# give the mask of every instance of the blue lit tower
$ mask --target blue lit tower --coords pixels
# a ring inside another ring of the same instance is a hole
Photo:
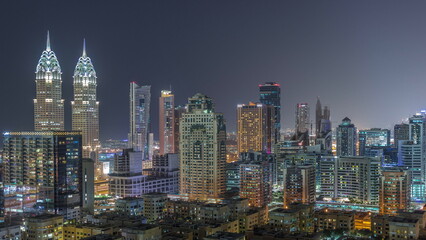
[[[61,78],[62,72],[57,58],[54,52],[51,50],[49,32],[47,34],[46,49],[43,51],[36,68],[36,97],[34,100],[34,126],[36,131],[64,130],[64,99],[62,99],[62,82]]]
[[[82,56],[78,60],[74,73],[74,101],[71,102],[72,106],[72,131],[82,131],[83,156],[87,158],[91,157],[92,152],[96,153],[100,146],[99,139],[99,103],[96,96],[97,79],[95,70],[91,60],[86,53],[85,41],[84,40]]]
[[[272,114],[274,122],[273,125],[273,132],[274,130],[273,138],[275,143],[279,141],[280,140],[281,118],[281,111],[280,92],[281,94],[280,88],[280,84],[279,84],[275,82],[267,82],[259,85],[260,101],[260,102],[266,105],[270,105],[274,107],[273,110]]]
[[[356,147],[357,131],[355,125],[351,123],[351,120],[347,117],[345,117],[342,121],[342,123],[338,126],[336,130],[337,150],[337,156],[356,156]]]

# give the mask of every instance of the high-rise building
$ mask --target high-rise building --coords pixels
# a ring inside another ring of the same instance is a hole
[[[262,207],[266,205],[271,202],[272,196],[272,172],[271,163],[268,161],[252,161],[248,162],[244,162],[240,164],[239,172],[240,178],[240,186],[239,193],[241,198],[248,198],[250,206],[258,207]]]
[[[273,119],[267,118],[272,116],[268,114],[268,109],[273,107],[259,103],[250,102],[249,104],[241,104],[237,106],[237,137],[238,151],[239,153],[251,151],[262,151],[271,152],[272,144],[272,138],[270,128],[272,124]]]
[[[175,153],[179,153],[179,145],[180,134],[179,132],[180,120],[182,116],[182,114],[186,112],[186,107],[184,106],[176,106],[174,112],[174,141]]]
[[[215,112],[212,99],[202,94],[198,93],[190,98],[187,105],[187,112],[182,114],[180,122],[180,194],[186,196],[191,200],[201,200],[216,199],[220,197],[225,191],[226,140],[226,128],[224,119],[222,114]]]
[[[34,123],[35,131],[47,131],[64,130],[64,99],[62,99],[62,82],[61,78],[62,72],[57,58],[54,52],[51,50],[49,33],[48,31],[47,38],[46,49],[43,51],[36,68],[36,97],[34,100]]]
[[[82,205],[83,209],[87,210],[89,213],[94,214],[94,194],[95,196],[94,181],[95,177],[94,176],[95,172],[94,167],[94,162],[92,159],[88,158],[83,158],[81,164],[82,168],[81,172],[82,176],[80,177],[82,193],[81,192],[82,201]]]
[[[372,129],[360,130],[358,134],[359,152],[359,156],[364,156],[366,152],[366,148],[373,147],[389,147],[390,145],[390,130],[387,129],[373,128]]]
[[[296,134],[298,135],[307,132],[309,132],[310,126],[310,109],[307,103],[298,103],[296,106]]]
[[[426,193],[424,178],[424,167],[422,146],[420,144],[416,144],[412,141],[400,141],[398,147],[398,165],[408,168],[408,170],[410,173],[410,194],[411,192],[410,200],[418,202],[425,201],[425,191]]]
[[[162,90],[161,95],[159,99],[159,130],[160,150],[160,154],[163,155],[169,153],[176,153],[175,144],[175,140],[174,136],[175,132],[175,122],[174,118],[175,118],[174,96],[171,91],[166,90]]]
[[[332,198],[352,199],[364,204],[378,205],[379,201],[379,181],[381,165],[381,161],[380,158],[374,157],[360,157],[356,156],[346,157],[340,157],[329,156],[321,158],[319,166],[321,176],[320,183],[320,192],[323,197]]]
[[[74,101],[71,102],[72,106],[72,131],[81,131],[82,135],[83,153],[83,157],[88,158],[92,158],[97,161],[96,154],[100,147],[99,134],[99,103],[97,100],[96,87],[97,89],[97,80],[96,73],[91,60],[86,53],[85,40],[83,46],[83,51],[82,55],[78,60],[74,73]]]
[[[8,132],[4,133],[4,185],[5,195],[7,198],[6,211],[11,212],[19,212],[36,211],[53,213],[63,215],[67,219],[74,219],[79,217],[80,212],[82,205],[81,193],[82,189],[81,182],[82,141],[80,132],[50,131],[46,132]]]
[[[315,115],[315,119],[316,137],[318,138],[320,137],[321,127],[321,121],[323,118],[322,106],[320,101],[319,97],[317,97],[316,110]]]
[[[355,125],[351,123],[351,120],[347,117],[345,117],[342,121],[342,122],[338,127],[336,130],[337,154],[337,156],[356,156],[356,147],[357,131]]]
[[[284,168],[284,207],[289,207],[290,204],[295,203],[311,204],[315,202],[316,195],[315,183],[316,179],[315,174],[315,165],[292,165]]]
[[[380,179],[379,210],[380,214],[392,215],[397,213],[397,211],[401,210],[405,211],[408,210],[410,202],[410,175],[408,171],[400,169],[383,169]]]
[[[128,139],[129,147],[136,151],[142,151],[145,158],[148,154],[148,136],[150,132],[150,109],[151,91],[150,93],[151,86],[140,86],[135,82],[131,82],[130,85],[130,131]]]
[[[280,84],[279,84],[275,82],[267,82],[263,84],[259,84],[260,102],[263,103],[263,104],[273,106],[273,110],[271,113],[272,117],[273,115],[274,122],[273,131],[272,135],[274,140],[274,144],[280,141],[281,119],[281,101],[280,97],[281,93]]]
[[[398,142],[402,140],[409,140],[409,124],[403,123],[399,124],[395,124],[394,129],[394,145],[397,149],[398,147]]]

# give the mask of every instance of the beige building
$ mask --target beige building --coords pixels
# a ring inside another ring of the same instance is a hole
[[[57,58],[54,52],[51,50],[49,33],[48,31],[47,38],[46,49],[43,51],[36,68],[36,97],[34,100],[34,123],[35,131],[64,131],[64,99],[62,99],[62,82],[61,78],[62,72]]]
[[[295,204],[290,206],[287,208],[280,208],[272,210],[269,214],[269,226],[277,231],[282,231],[286,233],[314,233],[314,210],[313,205]]]
[[[342,229],[340,230],[353,231],[355,228],[355,213],[353,212],[345,211],[333,210],[325,208],[315,212],[316,226],[316,231],[333,230]]]
[[[163,193],[148,193],[143,195],[142,194],[143,204],[143,216],[147,218],[148,222],[153,222],[157,220],[161,219],[164,217],[164,213],[165,203],[167,200],[167,194]]]
[[[114,229],[114,226],[105,224],[101,225],[88,224],[76,225],[67,224],[63,226],[64,238],[64,239],[69,240],[76,240],[81,239],[100,234],[108,234],[113,235],[115,231],[118,231],[118,228]]]
[[[220,198],[225,191],[225,176],[226,154],[226,128],[223,115],[215,112],[212,99],[199,93],[188,99],[187,112],[182,114],[180,122],[180,186],[179,193],[191,200],[214,200]]]
[[[54,215],[44,214],[46,215],[41,215],[33,217],[28,218],[25,220],[25,224],[26,230],[24,234],[24,240],[61,240],[65,239],[63,235],[63,225],[64,221],[63,216],[58,215]]]
[[[96,87],[97,89],[97,80],[96,73],[91,60],[86,53],[85,42],[84,42],[82,55],[78,60],[73,76],[74,80],[74,101],[71,102],[72,108],[72,129],[75,131],[81,131],[82,135],[83,157],[88,158],[96,159],[96,154],[100,147],[99,134],[99,103],[97,100]]]

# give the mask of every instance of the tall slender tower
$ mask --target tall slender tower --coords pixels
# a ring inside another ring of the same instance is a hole
[[[74,101],[71,102],[72,106],[72,127],[73,131],[81,131],[82,133],[83,157],[88,158],[90,157],[95,158],[92,153],[96,153],[100,146],[99,139],[99,102],[97,101],[96,94],[97,80],[96,73],[90,58],[86,54],[85,40],[83,43],[83,50],[82,55],[78,60],[74,73]]]
[[[187,112],[183,114],[180,123],[180,153],[180,194],[189,198],[189,200],[206,200],[219,198],[225,191],[226,140],[226,129],[223,115],[214,111],[212,99],[202,94],[198,93],[189,99],[187,106]]]
[[[161,95],[159,99],[159,130],[160,150],[160,154],[163,155],[169,153],[176,153],[175,144],[175,140],[174,136],[175,132],[174,127],[175,129],[174,117],[175,119],[174,108],[174,96],[171,91],[166,90],[162,90]]]
[[[129,148],[133,148],[134,151],[140,151],[144,152],[143,155],[146,158],[148,154],[148,140],[150,121],[150,106],[151,94],[150,92],[151,86],[140,86],[135,82],[131,82],[130,85],[130,131],[128,140]]]
[[[280,139],[281,119],[281,104],[280,100],[281,92],[280,84],[279,84],[275,82],[267,82],[259,85],[260,101],[260,102],[266,105],[270,105],[274,107],[274,108],[271,114],[272,114],[274,121],[273,127],[271,129],[275,130],[274,131],[273,133],[274,143],[276,143],[281,140]]]
[[[46,49],[43,51],[38,63],[36,70],[36,97],[34,100],[34,121],[35,131],[41,131],[64,130],[64,99],[62,99],[62,82],[61,78],[62,72],[57,58],[54,52],[51,50],[49,33],[48,31],[47,38]]]
[[[323,119],[322,106],[319,97],[317,97],[316,109],[315,122],[316,132],[316,136],[318,139],[321,135],[321,120]]]
[[[299,134],[307,132],[309,132],[310,126],[310,109],[307,103],[298,103],[296,106],[296,133]]]

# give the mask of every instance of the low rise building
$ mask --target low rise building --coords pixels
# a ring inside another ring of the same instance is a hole
[[[351,232],[355,229],[355,212],[333,210],[325,208],[315,212],[315,223],[316,231],[333,230],[343,230]]]
[[[144,204],[143,198],[129,197],[125,197],[127,198],[117,199],[115,202],[115,211],[130,216],[138,216],[143,214],[143,210]]]
[[[26,230],[24,234],[24,239],[29,240],[64,240],[63,231],[64,217],[59,215],[44,214],[33,217],[25,218],[25,223]]]
[[[134,239],[141,240],[160,240],[162,236],[162,233],[160,227],[155,225],[145,224],[141,224],[139,225],[128,227],[126,227],[122,229],[122,234],[123,240],[136,240]]]

